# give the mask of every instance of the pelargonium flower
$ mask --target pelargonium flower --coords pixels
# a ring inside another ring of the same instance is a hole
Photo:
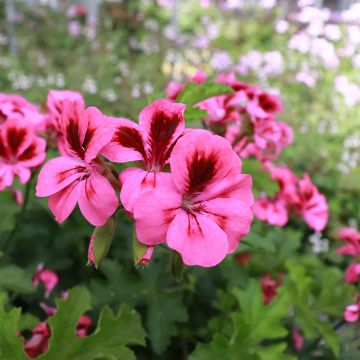
[[[163,185],[145,193],[137,199],[134,209],[137,238],[144,244],[151,246],[166,242],[168,246],[181,254],[183,261],[186,265],[197,265],[207,267],[213,266],[221,262],[228,253],[232,253],[236,248],[241,238],[248,233],[253,216],[250,208],[253,204],[253,196],[251,190],[251,176],[241,173],[241,161],[226,140],[203,130],[194,130],[185,135],[178,140],[170,156],[170,162],[171,174],[163,174]]]
[[[304,174],[303,179],[298,180],[298,193],[299,201],[297,205],[297,210],[299,214],[303,217],[308,226],[314,230],[319,232],[323,230],[327,224],[328,220],[328,205],[325,196],[322,194],[320,194],[316,186],[312,183],[310,178],[308,174]]]
[[[299,329],[294,327],[291,332],[292,339],[293,341],[293,345],[296,351],[300,352],[302,349],[304,345],[304,338]]]
[[[34,358],[43,353],[47,351],[48,347],[48,340],[51,334],[50,330],[46,322],[40,322],[32,331],[32,337],[24,341],[24,347],[25,351],[29,357]]]
[[[270,225],[283,226],[288,222],[288,212],[285,201],[280,198],[276,199],[270,199],[266,197],[261,197],[256,199],[254,204],[253,209],[254,214],[259,220],[268,222]]]
[[[61,223],[71,214],[77,203],[84,217],[94,226],[104,225],[107,220],[116,210],[118,206],[118,200],[114,189],[105,175],[107,169],[97,157],[100,151],[112,139],[113,131],[110,120],[106,119],[97,108],[91,107],[86,109],[81,101],[68,102],[63,103],[63,111],[61,117],[62,130],[65,137],[64,149],[68,155],[55,158],[47,162],[40,172],[36,189],[36,195],[42,197],[49,197],[49,206],[57,221]]]
[[[14,180],[15,175],[19,177],[20,182],[24,184],[29,181],[31,174],[31,169],[38,167],[45,159],[46,155],[45,153],[46,141],[40,137],[36,136],[31,126],[27,126],[22,122],[12,119],[1,125],[0,126],[0,191],[7,187],[12,185]]]
[[[349,305],[345,308],[344,313],[344,318],[346,321],[351,323],[356,322],[359,320],[360,316],[360,301],[357,302],[357,303]]]
[[[339,230],[339,236],[340,240],[341,240],[348,243],[348,244],[337,249],[337,254],[343,254],[353,256],[360,256],[360,234],[356,229],[348,227],[349,228],[343,228]]]
[[[45,119],[44,115],[40,113],[37,107],[33,104],[29,102],[24,98],[18,95],[0,93],[0,124],[4,123],[9,120],[16,120],[24,123],[24,125],[33,127],[35,131],[40,131],[44,130],[45,126]]]
[[[263,302],[266,306],[277,294],[277,288],[283,284],[279,281],[274,280],[270,274],[269,273],[265,273],[262,278],[261,281],[261,287],[263,299]],[[283,274],[279,274],[279,277],[283,277]]]
[[[344,275],[344,279],[346,283],[354,283],[358,282],[360,274],[360,263],[352,263],[354,264],[350,264],[346,270]]]
[[[45,288],[45,297],[48,297],[56,286],[59,280],[59,278],[56,272],[50,269],[48,269],[44,268],[42,264],[40,264],[37,269],[37,270],[32,279],[33,284],[37,289],[39,286],[41,282],[44,286]]]
[[[143,109],[140,114],[138,124],[126,119],[114,119],[116,125],[114,135],[110,143],[100,153],[113,162],[143,161],[145,169],[134,167],[129,167],[121,173],[119,179],[122,186],[120,197],[123,205],[128,212],[132,213],[137,198],[145,191],[152,188],[161,187],[163,182],[167,180],[167,175],[161,171],[168,162],[170,154],[177,140],[183,133],[185,125],[184,117],[185,105],[181,104],[173,103],[167,100],[158,100]]]

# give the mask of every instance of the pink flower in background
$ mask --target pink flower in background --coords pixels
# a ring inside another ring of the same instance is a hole
[[[23,184],[29,181],[31,174],[31,169],[38,167],[45,159],[46,140],[36,136],[31,126],[26,126],[23,122],[13,119],[11,120],[7,120],[4,124],[0,125],[0,191],[7,187],[12,185],[14,181],[14,177],[18,176],[21,183]]]
[[[360,256],[360,234],[356,229],[348,227],[349,228],[341,228],[339,232],[339,236],[340,240],[348,243],[348,244],[337,249],[337,254],[343,254],[353,256]]]
[[[8,120],[16,120],[23,123],[24,126],[31,127],[36,131],[40,131],[44,130],[45,126],[45,117],[41,114],[36,106],[29,102],[24,98],[18,95],[0,93],[0,125]]]
[[[42,283],[45,289],[45,297],[48,297],[56,286],[59,280],[59,278],[56,272],[52,270],[44,268],[43,265],[40,264],[38,267],[36,272],[33,277],[32,281],[34,286],[37,288],[39,287],[40,283]]]
[[[315,87],[317,80],[317,76],[315,73],[307,71],[301,71],[297,73],[295,77],[298,82],[302,83],[311,88]]]
[[[261,281],[261,287],[263,299],[263,303],[266,305],[277,296],[277,289],[280,285],[281,287],[281,282],[274,280],[270,274],[269,273],[265,273],[262,278]],[[282,276],[284,275],[280,274],[282,278]]]
[[[69,6],[67,10],[67,15],[70,19],[71,18],[79,16],[83,16],[86,15],[88,11],[86,7],[79,4],[74,4],[70,6]]]
[[[289,30],[290,26],[289,22],[287,20],[281,19],[277,21],[275,27],[277,33],[282,34],[286,33]]]
[[[291,332],[292,339],[295,350],[299,352],[302,350],[304,343],[304,338],[299,329],[297,328],[293,328]]]
[[[58,142],[58,146],[61,153],[63,153],[64,143],[65,142],[63,132],[63,128],[61,122],[61,115],[63,110],[63,106],[64,102],[69,101],[78,101],[86,104],[82,96],[79,92],[68,90],[49,90],[47,97],[47,102],[48,118],[47,116],[48,127],[53,128],[55,132],[55,137]]]
[[[349,265],[345,272],[344,278],[345,282],[350,283],[354,283],[358,282],[360,274],[360,263],[354,263]]]
[[[165,165],[169,162],[169,158],[174,145],[178,139],[183,133],[185,126],[184,115],[185,105],[171,102],[167,100],[158,100],[143,109],[140,114],[139,119],[139,125],[127,119],[114,119],[115,127],[114,135],[110,143],[102,150],[102,154],[110,160],[116,162],[143,161],[146,170],[136,167],[130,167],[126,169],[121,173],[119,178],[122,186],[120,197],[123,205],[128,212],[132,213],[136,202],[139,196],[147,190],[154,189],[162,186],[168,182],[168,174],[162,172]]]
[[[57,157],[47,162],[40,172],[36,189],[36,195],[42,197],[49,197],[49,206],[57,221],[61,223],[71,214],[77,203],[84,217],[94,226],[104,225],[107,220],[116,210],[118,206],[118,200],[115,191],[107,178],[103,175],[106,171],[105,166],[96,158],[99,152],[111,139],[113,135],[113,128],[110,120],[105,118],[98,109],[92,107],[85,109],[82,101],[71,102],[67,101],[63,105],[61,120],[62,131],[65,137],[64,150],[68,156]]]
[[[300,179],[298,183],[298,190],[299,202],[297,206],[297,209],[300,215],[303,216],[305,221],[310,228],[314,230],[319,232],[323,230],[327,224],[328,220],[328,206],[324,195],[320,194],[316,186],[312,183],[310,177],[305,173],[303,179]]]
[[[347,306],[344,311],[344,318],[346,321],[351,323],[356,322],[359,320],[360,316],[360,302],[355,303],[357,304],[352,304]]]
[[[175,81],[171,81],[167,86],[165,90],[166,95],[169,100],[175,101],[179,94],[183,91],[184,87],[185,86],[181,83]]]
[[[48,347],[48,340],[51,334],[48,326],[45,322],[41,322],[32,330],[32,334],[31,338],[24,341],[24,347],[25,351],[30,358],[34,358],[43,353],[47,351]]]
[[[221,262],[228,253],[232,253],[237,247],[239,240],[248,233],[253,216],[250,208],[253,203],[253,196],[251,190],[251,177],[241,173],[241,162],[225,139],[203,130],[193,130],[178,140],[170,156],[170,162],[171,174],[164,174],[164,186],[145,193],[137,200],[134,210],[137,238],[143,243],[150,246],[166,242],[169,247],[180,253],[185,264],[207,267],[214,266]]]
[[[201,70],[197,70],[197,72],[193,75],[189,77],[187,81],[189,82],[193,82],[199,85],[204,83],[207,79],[208,78],[207,74],[203,71]]]
[[[77,330],[76,332],[78,337],[84,337],[88,335],[90,330],[93,326],[93,323],[89,316],[85,315],[81,315],[77,325]]]
[[[24,203],[24,197],[22,191],[19,189],[12,189],[11,191],[15,201],[18,205],[23,205]]]
[[[270,199],[266,197],[259,197],[255,202],[253,208],[254,215],[261,221],[265,221],[272,225],[280,226],[284,226],[288,221],[288,213],[285,201],[278,199]]]

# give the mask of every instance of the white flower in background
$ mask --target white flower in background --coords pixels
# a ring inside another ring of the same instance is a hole
[[[360,27],[358,26],[352,25],[347,27],[347,35],[350,43],[354,45],[356,45],[360,44]]]
[[[286,33],[289,29],[290,25],[288,21],[283,19],[281,19],[277,21],[275,25],[275,29],[277,33],[282,34]]]
[[[153,89],[154,91],[152,84],[149,82],[145,82],[143,85],[143,89],[144,93],[148,95],[153,93]]]
[[[85,79],[84,84],[83,82],[82,89],[86,92],[87,92],[91,94],[96,94],[97,92],[97,86],[96,82],[92,77],[88,76]]]
[[[141,94],[141,92],[140,85],[136,84],[135,84],[132,89],[131,93],[132,97],[137,98],[139,98]]]
[[[295,78],[298,82],[302,83],[311,88],[315,87],[315,86],[317,82],[317,75],[315,72],[307,71],[303,70],[305,71],[301,71],[296,74]]]
[[[312,250],[315,254],[327,252],[329,249],[329,240],[325,238],[322,238],[322,233],[316,232],[314,233],[308,237],[308,239],[312,246]]]
[[[320,8],[309,6],[305,6],[307,7],[303,7],[297,15],[297,20],[302,23],[310,23],[314,21],[319,21],[326,22],[330,19],[331,13],[329,9],[327,8]]]
[[[225,0],[224,4],[225,8],[229,9],[230,10],[242,9],[244,7],[244,3],[243,0]]]
[[[352,59],[352,62],[354,67],[360,68],[360,53],[356,54]]]
[[[64,74],[60,73],[58,73],[57,75],[56,73],[55,79],[55,83],[57,87],[62,88],[65,86],[65,78]]]
[[[68,24],[68,30],[69,34],[73,37],[78,37],[80,36],[82,31],[82,27],[80,23],[81,22],[75,21],[70,21]]]
[[[360,165],[360,133],[354,133],[356,134],[351,134],[347,136],[344,140],[343,145],[343,151],[340,162],[338,165],[338,169],[345,174],[350,173],[352,169],[358,168]]]
[[[332,41],[337,41],[341,39],[342,35],[341,31],[339,26],[335,24],[326,24],[324,28],[324,33],[325,37]]]
[[[350,83],[347,77],[342,75],[340,75],[335,78],[334,85],[335,90],[343,96],[345,104],[349,107],[353,107],[354,106],[360,102],[360,88],[355,84],[354,83]]]
[[[263,65],[261,69],[261,74],[265,76],[272,75],[274,75],[282,73],[284,69],[284,62],[282,54],[278,51],[270,51],[272,52],[267,52],[263,54]]]
[[[347,44],[345,47],[338,49],[338,55],[341,57],[351,57],[355,53],[355,49],[354,45],[350,44]]]
[[[293,35],[290,39],[287,46],[291,49],[296,50],[303,54],[305,54],[309,52],[310,46],[310,40],[309,36],[304,33],[300,33]]]
[[[276,4],[276,0],[260,0],[259,2],[259,6],[266,9],[270,9],[273,8]]]
[[[357,220],[353,218],[350,218],[348,221],[348,225],[353,228],[355,229],[359,229],[358,228]]]
[[[102,96],[109,102],[113,102],[117,100],[118,98],[118,97],[113,89],[107,89],[102,92]]]
[[[341,13],[341,17],[343,21],[348,22],[359,22],[360,20],[360,3],[355,3],[351,5],[349,9],[345,10]]]
[[[127,77],[129,74],[130,73],[128,65],[125,63],[119,63],[117,66],[118,71],[119,71],[122,76]]]
[[[230,56],[227,52],[223,51],[216,51],[213,55],[211,60],[211,64],[215,70],[220,71],[222,71],[228,69],[232,64],[232,60]]]
[[[250,70],[256,71],[260,68],[263,60],[262,54],[260,51],[254,50],[253,50],[239,57],[239,63],[237,67],[237,71],[242,75],[246,75],[249,71]]]
[[[314,5],[314,0],[298,0],[297,4],[300,8]]]
[[[324,28],[324,22],[321,20],[316,19],[309,24],[306,30],[306,33],[311,36],[313,37],[317,37],[323,34]]]

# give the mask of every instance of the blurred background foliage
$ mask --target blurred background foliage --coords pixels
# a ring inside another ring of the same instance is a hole
[[[238,251],[214,269],[186,268],[181,281],[172,276],[174,257],[167,248],[159,248],[148,267],[134,268],[131,220],[124,214],[118,214],[119,222],[108,258],[96,270],[86,266],[89,237],[92,229],[77,212],[61,226],[54,221],[45,201],[34,197],[33,191],[35,178],[30,186],[26,208],[17,207],[9,193],[0,192],[0,288],[6,295],[6,306],[22,307],[18,328],[28,333],[45,316],[38,304],[43,301],[43,289],[34,289],[30,280],[39,262],[59,273],[60,285],[47,301],[51,305],[60,292],[80,284],[90,290],[92,309],[89,314],[95,322],[101,309],[107,304],[117,313],[123,304],[136,309],[147,334],[146,346],[141,346],[143,334],[138,328],[139,342],[129,339],[138,359],[259,359],[263,360],[300,359],[359,359],[357,328],[343,324],[343,308],[350,303],[354,287],[343,283],[342,273],[347,261],[335,254],[337,229],[347,225],[357,226],[360,216],[360,29],[357,23],[338,22],[334,12],[322,25],[322,30],[311,29],[311,21],[303,22],[294,16],[301,11],[295,6],[273,6],[235,5],[241,1],[177,1],[125,0],[101,2],[97,22],[83,14],[69,14],[70,2],[40,3],[29,7],[26,2],[16,1],[13,20],[17,45],[17,55],[10,54],[7,32],[6,6],[0,6],[0,92],[21,94],[31,101],[43,105],[49,89],[72,89],[82,92],[88,105],[98,106],[106,115],[128,117],[136,121],[141,108],[153,99],[164,95],[165,86],[171,79],[182,81],[200,68],[214,78],[219,72],[236,70],[240,79],[280,93],[285,106],[281,119],[293,127],[295,134],[294,143],[284,151],[279,162],[285,163],[298,175],[308,172],[330,204],[330,222],[323,235],[330,243],[328,251],[317,253],[308,239],[313,233],[301,222],[293,221],[284,228],[275,228],[255,220],[251,233],[241,243]],[[275,300],[265,307],[262,303],[259,280],[264,273],[287,274]],[[250,159],[243,164],[254,177],[257,192],[271,193],[274,185]],[[306,340],[300,354],[294,349],[290,333],[294,328],[300,329]],[[239,263],[238,252],[252,253],[251,261],[246,265]],[[340,36],[326,35],[325,28],[329,24],[337,26]],[[107,337],[116,336],[109,327]],[[295,37],[305,33],[308,40]],[[328,45],[313,39],[326,39]]]

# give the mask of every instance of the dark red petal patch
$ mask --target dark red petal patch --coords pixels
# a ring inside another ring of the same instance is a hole
[[[69,118],[67,122],[66,128],[66,132],[65,136],[68,143],[72,152],[78,156],[82,159],[84,159],[84,157],[85,151],[80,142],[79,133],[79,125],[77,119],[73,118]]]
[[[194,193],[201,192],[208,184],[212,180],[216,173],[217,165],[217,158],[216,154],[207,155],[204,153],[199,151],[195,151],[193,155],[189,160],[187,164],[188,170],[188,186],[187,193]]]
[[[17,128],[13,127],[15,128],[8,128],[7,131],[7,140],[8,146],[12,153],[13,154],[15,155],[19,148],[26,138],[26,137],[28,133],[26,129],[24,128]]]
[[[141,153],[145,160],[146,157],[142,138],[138,130],[134,128],[125,126],[119,126],[116,130],[113,139],[113,141],[117,143],[126,148],[128,148],[132,149]]]
[[[177,128],[181,121],[180,113],[165,113],[164,111],[158,110],[153,115],[151,120],[149,142],[150,146],[149,161],[153,164],[162,166],[167,160],[170,154],[168,148],[174,141],[173,136]]]
[[[31,159],[35,157],[36,155],[36,144],[34,143],[32,143],[18,158],[19,161],[26,161]]]

